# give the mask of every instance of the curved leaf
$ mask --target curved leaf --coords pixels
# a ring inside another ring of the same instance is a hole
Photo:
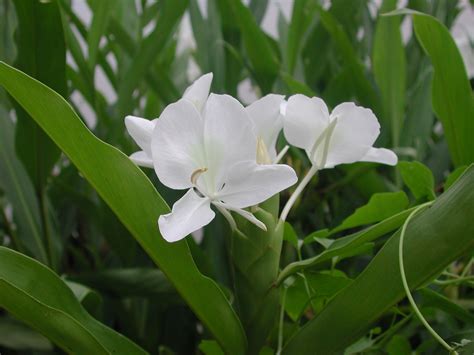
[[[98,139],[91,133],[65,100],[53,91],[25,74],[5,64],[0,62],[0,83],[25,109],[50,136],[78,168],[154,261],[166,275],[196,314],[215,336],[225,350],[231,353],[244,353],[246,340],[239,320],[224,294],[215,282],[201,274],[195,265],[186,242],[168,243],[160,236],[157,226],[157,216],[169,212],[169,208],[143,172],[121,152]]]
[[[405,296],[399,269],[398,252],[400,232],[396,232],[387,242],[365,270],[355,279],[353,283],[336,295],[323,311],[307,324],[290,339],[284,350],[284,354],[330,354],[339,352],[349,345],[365,332],[371,324]],[[471,166],[450,189],[438,198],[430,208],[416,216],[407,228],[404,248],[405,252],[404,260],[407,277],[410,288],[415,289],[434,278],[449,264],[474,247],[474,221],[471,214],[474,209],[474,166]]]
[[[96,354],[124,353],[131,354],[147,354],[144,350],[120,334],[102,324],[89,315],[76,299],[73,293],[61,279],[49,269],[35,260],[5,247],[0,247],[0,305],[12,314],[42,333],[52,341],[69,353]]]

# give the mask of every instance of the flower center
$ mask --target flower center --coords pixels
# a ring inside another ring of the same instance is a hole
[[[268,150],[264,141],[261,137],[258,137],[257,141],[257,145],[256,160],[257,164],[266,165],[271,164],[272,162],[268,152]]]

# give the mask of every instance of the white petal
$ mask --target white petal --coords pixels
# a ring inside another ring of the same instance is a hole
[[[210,223],[216,215],[210,208],[210,199],[199,197],[191,188],[184,196],[173,205],[172,212],[168,214],[159,216],[158,224],[160,231],[165,240],[169,242],[174,242],[182,239],[191,233]]]
[[[184,91],[183,98],[191,101],[196,107],[199,112],[201,112],[207,99],[209,95],[211,85],[213,77],[213,73],[208,73],[203,75],[199,78],[190,86]]]
[[[273,161],[276,157],[276,152],[275,145],[279,134],[283,126],[283,118],[280,113],[280,107],[284,100],[284,96],[282,95],[269,94],[254,102],[250,105],[246,107],[246,110],[253,122],[256,136],[262,138],[266,146],[267,146],[270,157]]]
[[[196,169],[205,167],[203,136],[203,121],[199,113],[193,104],[189,100],[182,99],[175,103],[168,105],[162,113],[156,124],[153,134],[151,145],[155,171],[160,181],[165,185],[174,189],[182,189],[192,187],[191,176]]]
[[[300,94],[297,94],[290,97],[286,106],[286,113],[284,119],[284,133],[286,138],[289,143],[297,147],[310,151],[319,136],[329,123],[329,113],[326,104],[320,98],[314,97],[310,98]]]
[[[150,149],[152,133],[156,123],[156,120],[150,120],[134,116],[127,116],[125,119],[125,123],[127,130],[131,136],[142,150],[146,152],[147,155],[151,156],[151,147]]]
[[[388,149],[382,148],[370,148],[368,152],[366,154],[361,160],[361,161],[370,162],[375,162],[394,166],[398,163],[398,158],[396,154],[392,151]]]
[[[151,157],[143,151],[139,151],[130,155],[130,157],[129,157],[136,165],[144,167],[153,168],[153,161]]]
[[[208,172],[201,177],[209,184],[212,184],[214,189],[219,189],[223,183],[222,179],[232,165],[239,161],[248,160],[256,160],[257,141],[253,129],[253,125],[243,106],[235,99],[227,95],[221,95],[211,94],[206,104],[204,112],[204,137]]]
[[[267,165],[261,165],[257,164],[253,161],[246,161],[235,164],[230,170],[224,186],[218,195],[218,198],[227,204],[239,208],[243,208],[255,205],[264,201],[283,190],[295,184],[297,180],[296,174],[292,168],[286,165],[281,164]]]
[[[370,149],[380,133],[380,126],[376,117],[371,110],[357,106],[353,103],[344,103],[337,106],[331,114],[331,121],[338,119],[330,140],[327,158],[326,167],[331,167],[339,164],[352,163],[361,160]],[[319,154],[323,148],[322,146],[318,150]]]

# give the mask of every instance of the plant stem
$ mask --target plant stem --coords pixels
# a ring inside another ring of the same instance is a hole
[[[406,276],[405,271],[403,260],[403,246],[406,229],[410,221],[415,215],[418,212],[432,204],[432,202],[428,202],[419,206],[411,213],[403,224],[400,236],[399,247],[399,263],[402,281],[405,292],[408,299],[415,313],[421,322],[425,327],[438,342],[451,354],[458,354],[442,337],[438,335],[436,331],[432,328],[424,317],[421,312],[417,306],[415,301],[410,291]]]
[[[280,355],[282,351],[283,343],[283,330],[284,316],[285,308],[284,308],[286,300],[287,287],[284,287],[283,291],[282,302],[280,312],[279,322],[278,335],[278,346],[277,350],[276,355]]]
[[[281,214],[279,223],[284,223],[292,207],[301,193],[316,173],[317,173],[318,169],[317,165],[312,165],[312,166],[309,170],[305,176],[301,181],[293,193],[290,197],[283,209]]]

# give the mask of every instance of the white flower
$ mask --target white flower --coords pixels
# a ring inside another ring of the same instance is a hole
[[[391,165],[397,164],[397,157],[392,151],[382,148],[374,148],[373,145],[380,132],[380,126],[377,119],[371,110],[357,106],[353,103],[343,103],[337,106],[330,115],[324,100],[314,97],[310,98],[299,94],[290,97],[286,106],[282,106],[282,111],[285,115],[284,122],[284,134],[290,144],[305,149],[309,159],[318,169],[331,168],[339,164],[345,164],[359,161],[376,162]]]
[[[261,162],[266,163],[276,162],[277,160],[276,144],[279,134],[283,127],[283,118],[280,112],[280,106],[285,101],[283,95],[269,94],[257,100],[245,108],[254,124],[254,128],[255,134],[259,140],[259,143]]]
[[[219,210],[228,216],[230,211],[234,211],[265,230],[265,225],[244,209],[262,202],[284,189],[294,184],[297,179],[293,169],[285,165],[261,165],[256,162],[257,142],[252,121],[243,106],[236,100],[229,96],[211,94],[207,100],[202,111],[188,99],[182,99],[166,108],[156,122],[151,141],[151,151],[153,163],[157,176],[163,184],[173,189],[189,189],[183,197],[174,204],[171,213],[160,216],[158,222],[161,233],[166,240],[172,242],[182,239],[190,233],[208,224],[216,216],[211,207],[211,203]]]
[[[125,119],[125,124],[128,131],[131,136],[142,150],[134,153],[130,155],[130,159],[140,166],[153,168],[153,163],[151,155],[151,139],[153,130],[158,119],[150,120],[134,116],[127,116]],[[213,76],[212,72],[199,77],[191,86],[186,89],[183,95],[183,99],[191,101],[195,106],[199,112],[201,112],[209,95],[210,88]]]

